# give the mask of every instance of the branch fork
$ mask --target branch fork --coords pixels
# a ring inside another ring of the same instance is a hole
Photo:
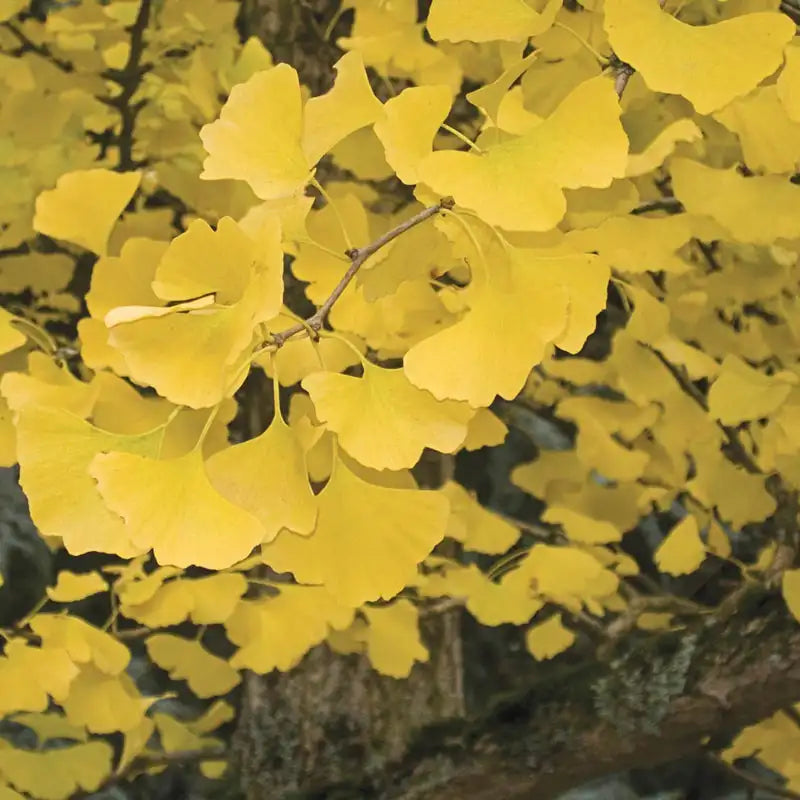
[[[437,204],[428,207],[398,225],[374,241],[360,248],[351,248],[344,252],[351,262],[347,270],[330,295],[314,314],[281,332],[270,335],[265,348],[278,349],[296,335],[306,332],[312,340],[317,340],[320,332],[334,304],[340,297],[367,259],[397,237],[443,210],[451,210],[455,204],[453,197],[444,197]]]

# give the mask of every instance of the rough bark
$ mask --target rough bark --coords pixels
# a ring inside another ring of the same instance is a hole
[[[383,800],[485,800],[534,798],[546,800],[591,779],[617,771],[651,766],[698,753],[708,736],[720,741],[800,699],[800,627],[778,595],[753,589],[737,613],[727,618],[712,617],[697,626],[629,642],[607,660],[590,660],[558,670],[499,701],[477,719],[461,717],[456,688],[462,680],[448,648],[441,649],[432,664],[405,682],[379,677],[358,657],[336,656],[322,646],[311,653],[297,671],[267,679],[250,677],[237,740],[246,798],[371,798]],[[541,670],[531,661],[531,676]]]
[[[442,615],[426,627],[432,655],[427,663],[416,665],[408,679],[398,680],[376,674],[364,656],[340,656],[322,645],[308,654],[301,664],[287,673],[265,676],[247,675],[234,745],[244,793],[248,800],[259,798],[319,797],[358,796],[361,781],[382,773],[390,764],[402,761],[421,728],[463,715],[461,643],[455,611]]]

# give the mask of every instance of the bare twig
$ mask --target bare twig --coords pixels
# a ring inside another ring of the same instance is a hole
[[[724,435],[728,443],[729,448],[733,460],[752,474],[764,474],[742,442],[736,430],[716,419],[717,425]],[[679,369],[654,348],[648,348],[656,356],[672,375],[684,392],[690,397],[707,413],[709,412],[707,401],[703,394],[698,390],[690,380],[683,375]]]
[[[800,793],[791,790],[760,779],[752,775],[748,772],[729,763],[716,754],[708,754],[709,759],[719,766],[720,766],[747,786],[753,789],[771,794],[777,797],[786,798],[789,800],[800,800]]]
[[[152,4],[152,0],[141,0],[136,19],[127,30],[130,34],[130,46],[127,62],[121,70],[108,69],[102,75],[120,86],[120,94],[112,98],[99,98],[104,103],[118,110],[121,118],[120,132],[116,137],[116,142],[119,152],[119,162],[116,168],[120,171],[129,171],[141,166],[133,158],[133,142],[136,119],[144,104],[143,100],[133,104],[132,99],[141,84],[143,76],[151,69],[151,65],[142,63],[145,45],[144,35],[149,23]]]
[[[69,62],[54,55],[46,45],[38,44],[34,42],[18,27],[10,21],[4,21],[1,26],[10,32],[17,40],[20,44],[19,55],[27,52],[31,52],[46,60],[62,72],[70,74],[73,70],[73,65]]]
[[[639,215],[655,211],[665,211],[669,213],[679,213],[683,211],[684,207],[677,198],[671,197],[666,197],[662,199],[655,200],[643,203],[633,208],[629,213],[633,215]]]
[[[351,264],[331,294],[311,317],[285,330],[271,336],[264,349],[279,349],[291,338],[304,332],[319,332],[324,324],[331,309],[368,258],[397,237],[424,221],[434,216],[443,209],[451,209],[455,203],[451,197],[441,198],[439,203],[425,209],[397,226],[366,246],[349,250],[346,254],[351,260]]]

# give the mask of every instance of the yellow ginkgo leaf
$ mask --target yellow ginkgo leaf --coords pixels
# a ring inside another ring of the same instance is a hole
[[[420,163],[431,154],[434,138],[440,126],[448,115],[452,101],[452,95],[448,88],[443,86],[420,86],[406,88],[395,97],[389,99],[383,107],[383,113],[373,127],[384,148],[386,160],[403,183],[413,185],[420,181],[418,170]]]
[[[520,531],[512,524],[483,506],[467,492],[464,487],[453,481],[449,481],[441,490],[450,501],[451,513],[447,528],[446,535],[461,542],[467,550],[491,554],[500,554],[505,552],[518,540]]]
[[[698,523],[694,516],[688,515],[671,529],[668,535],[655,551],[654,558],[656,563],[660,570],[672,575],[681,575],[690,573],[696,570],[705,558],[706,552],[705,547],[699,534]]]
[[[188,616],[198,625],[218,624],[224,622],[230,615],[238,603],[238,599],[247,592],[247,581],[244,576],[239,573],[218,573],[218,574],[192,579],[185,579],[181,582],[188,585],[188,589],[193,598],[193,605]]]
[[[199,734],[210,733],[226,723],[233,720],[236,716],[236,712],[232,706],[227,702],[223,700],[217,699],[197,718],[193,720],[189,724],[192,730]]]
[[[480,154],[450,150],[434,152],[419,165],[419,178],[440,194],[453,196],[457,204],[473,210],[487,223],[511,230],[544,231],[553,228],[562,218],[566,210],[565,188],[608,187],[614,178],[625,176],[628,151],[628,139],[620,123],[620,105],[611,80],[602,76],[582,82],[565,98],[551,115],[526,134],[490,147]]]
[[[8,406],[7,402],[4,398],[0,397],[0,466],[5,467],[10,467],[17,463],[16,444],[16,431],[12,413]]]
[[[12,640],[8,642],[0,659],[0,679],[5,690],[0,695],[0,714],[6,715],[10,712],[19,711],[41,712],[47,710],[49,703],[49,695],[61,703],[67,695],[70,685],[79,671],[65,648],[47,646],[33,647],[21,640]]]
[[[498,446],[504,442],[508,432],[507,426],[492,412],[486,408],[479,408],[469,422],[467,435],[462,445],[465,450],[471,451],[486,447]]]
[[[504,580],[498,583],[489,579],[474,563],[466,567],[459,565],[448,565],[444,574],[434,573],[421,577],[420,590],[425,596],[446,596],[456,599],[464,599],[467,610],[483,625],[494,626],[505,624],[523,625],[545,605],[524,582],[511,582]]]
[[[548,0],[542,12],[537,12],[528,4],[519,0],[494,0],[490,3],[485,0],[433,0],[427,21],[427,28],[434,41],[445,39],[452,41],[486,42],[496,40],[526,40],[531,36],[539,35],[550,28],[561,6],[560,0]]]
[[[16,327],[12,324],[15,317],[4,309],[0,309],[0,354],[7,353],[25,344],[26,338],[19,328]]]
[[[293,386],[308,375],[320,370],[320,358],[330,371],[342,371],[360,362],[352,348],[339,338],[325,337],[314,343],[309,337],[289,339],[276,353],[267,353],[255,360],[271,378],[277,371],[277,378],[282,386]],[[354,344],[357,349],[363,349],[363,345]]]
[[[568,244],[576,249],[593,250],[599,253],[602,259],[618,270],[634,273],[639,273],[649,270],[660,270],[677,273],[686,271],[687,265],[675,252],[699,232],[688,215],[674,215],[669,217],[651,218],[629,215],[625,216],[612,216],[596,227],[572,231],[565,237]]]
[[[227,394],[231,394],[246,375],[249,362],[248,348],[257,325],[275,317],[281,307],[283,263],[278,219],[274,217],[259,227],[256,240],[244,232],[231,218],[223,217],[214,231],[202,220],[195,221],[187,231],[174,239],[163,254],[155,270],[152,288],[158,296],[159,305],[136,306],[120,305],[105,312],[104,321],[110,329],[108,341],[124,358],[127,373],[137,382],[150,385],[175,402],[197,408],[215,404]],[[125,269],[133,252],[124,249],[118,265]],[[170,341],[170,348],[163,347],[163,341]],[[136,249],[145,249],[141,242]]]
[[[228,637],[239,649],[230,660],[233,667],[250,669],[260,674],[265,674],[275,669],[286,671],[295,666],[310,648],[324,640],[330,627],[339,630],[349,627],[353,619],[354,611],[336,602],[324,587],[298,586],[281,583],[278,596],[242,601],[225,624]]]
[[[755,172],[780,173],[793,173],[800,162],[800,122],[790,118],[781,102],[775,85],[764,86],[742,98],[736,100],[715,114],[715,118],[738,136],[743,154],[743,160],[749,169]]]
[[[528,68],[539,55],[538,51],[534,50],[533,52],[509,65],[497,79],[466,95],[467,100],[482,111],[492,125],[500,127],[498,121],[500,107],[507,95],[511,87]]]
[[[151,715],[156,726],[162,746],[167,753],[179,751],[198,751],[206,749],[219,749],[222,743],[214,737],[205,737],[198,734],[190,723],[181,722],[165,713],[156,712]],[[206,764],[210,762],[202,762]]]
[[[785,49],[785,64],[776,82],[777,95],[789,118],[795,122],[800,122],[800,48],[795,44]]]
[[[94,319],[101,320],[114,308],[123,305],[153,306],[158,304],[160,298],[153,292],[152,283],[157,268],[168,246],[165,242],[151,240],[146,238],[134,237],[125,242],[118,256],[103,256],[93,265],[91,287],[86,296],[87,308]],[[189,295],[183,299],[189,299],[193,296]]]
[[[98,670],[115,676],[124,671],[130,660],[130,653],[127,647],[108,632],[95,627],[78,617],[39,613],[30,621],[31,628],[41,639],[45,646],[65,649],[76,664],[92,663]]]
[[[244,43],[239,53],[235,63],[230,66],[221,77],[227,91],[237,84],[245,82],[256,72],[271,68],[274,63],[271,55],[257,36],[250,36]]]
[[[783,58],[783,49],[796,33],[794,23],[785,15],[775,12],[746,14],[704,27],[694,27],[678,20],[661,9],[658,0],[607,0],[604,6],[604,25],[615,54],[641,74],[650,90],[685,96],[700,114],[708,114],[751,90],[780,66]],[[650,46],[654,41],[659,43],[657,48]]]
[[[106,507],[87,469],[94,456],[101,451],[120,450],[155,456],[162,434],[161,430],[139,436],[114,435],[99,429],[64,411],[33,406],[19,411],[16,426],[21,485],[28,499],[31,517],[43,535],[61,537],[68,552],[76,556],[91,551],[113,553],[125,558],[140,554],[142,549],[133,545],[120,518]]]
[[[303,116],[302,149],[309,165],[315,165],[322,156],[353,132],[373,123],[381,116],[383,106],[372,92],[361,55],[356,50],[345,54],[335,65],[337,75],[332,89],[324,95],[312,98],[304,105]]]
[[[219,305],[236,304],[249,288],[252,281],[262,279],[267,272],[272,278],[260,293],[262,303],[255,321],[267,321],[278,313],[282,304],[283,256],[280,245],[280,229],[277,219],[273,218],[271,226],[262,225],[259,232],[261,247],[229,217],[222,217],[214,231],[204,220],[194,220],[184,232],[171,241],[158,264],[152,284],[153,291],[164,301],[178,302],[211,294]]]
[[[265,536],[264,528],[256,517],[235,505],[217,492],[210,483],[200,451],[194,449],[184,456],[166,460],[158,460],[123,452],[100,453],[90,463],[89,472],[97,481],[101,495],[108,506],[125,520],[125,530],[138,548],[152,549],[159,564],[183,567],[195,565],[211,569],[224,569],[249,555]]]
[[[650,172],[663,164],[666,159],[672,154],[679,142],[695,142],[703,138],[702,132],[695,122],[688,118],[682,118],[669,123],[647,146],[641,153],[630,153],[625,174],[629,177],[636,177]]]
[[[622,533],[617,527],[607,521],[594,519],[573,509],[552,505],[547,508],[542,516],[543,521],[558,523],[562,525],[567,536],[572,541],[589,544],[599,544],[622,541]]]
[[[782,593],[789,609],[795,618],[800,622],[800,569],[794,569],[784,571],[782,578]]]
[[[68,696],[62,703],[67,718],[72,724],[85,727],[92,733],[104,734],[129,731],[140,725],[148,708],[157,698],[145,698],[140,695],[132,678],[125,673],[118,675],[107,675],[90,665],[82,667],[80,674],[72,682]]]
[[[592,254],[580,253],[559,258],[555,256],[550,262],[553,277],[557,279],[566,290],[568,297],[568,313],[565,328],[553,343],[560,349],[576,355],[583,347],[588,337],[595,331],[598,315],[606,306],[608,282],[611,275],[610,264]]]
[[[55,189],[43,192],[37,198],[33,225],[37,232],[80,245],[99,255],[104,255],[112,228],[138,187],[141,177],[139,172],[120,173],[104,169],[91,169],[65,173],[58,179]]]
[[[189,640],[168,633],[158,633],[150,636],[145,642],[149,656],[157,665],[169,672],[170,676],[173,680],[186,680],[190,689],[197,697],[204,698],[224,695],[240,682],[240,675],[226,660],[211,653],[197,640]]]
[[[376,121],[382,113],[382,106],[370,89],[361,56],[354,52],[345,55],[337,64],[338,76],[329,94],[312,99],[303,107],[297,72],[287,64],[280,64],[270,69],[255,73],[247,82],[234,86],[218,120],[203,127],[199,135],[208,154],[201,177],[210,180],[230,178],[246,181],[258,197],[265,200],[290,196],[299,192],[311,177],[313,168],[321,156],[352,132]]]
[[[50,749],[44,752],[22,750],[11,747],[0,748],[0,772],[9,783],[20,791],[42,800],[65,800],[80,790],[90,793],[97,791],[103,781],[111,774],[113,751],[111,745],[103,741],[92,741],[67,747]]]
[[[533,594],[578,611],[583,603],[609,596],[617,590],[620,581],[613,572],[607,569],[590,553],[572,547],[537,544],[533,546],[526,557],[520,562],[515,570],[505,575],[502,582],[512,588],[526,586]]]
[[[27,7],[27,3],[26,0],[0,0],[0,21],[5,21],[7,20]]]
[[[300,583],[322,584],[339,603],[355,608],[366,602],[394,597],[415,575],[417,566],[443,537],[448,515],[448,502],[441,494],[432,491],[392,489],[370,484],[355,475],[342,460],[338,458],[332,477],[319,496],[319,515],[315,532],[305,538],[284,531],[274,542],[262,547],[264,561],[278,571],[290,571]]]
[[[539,661],[549,659],[568,649],[575,642],[576,635],[562,624],[562,615],[558,613],[548,618],[545,622],[539,623],[531,627],[526,631],[525,638],[527,649]]]
[[[53,739],[70,739],[76,741],[85,741],[89,734],[83,726],[76,726],[69,722],[62,714],[56,712],[36,713],[27,712],[13,715],[13,722],[24,725],[34,731],[40,744]]]
[[[511,482],[527,492],[543,500],[553,502],[556,498],[558,489],[565,488],[569,491],[578,491],[586,478],[586,468],[579,460],[574,450],[560,451],[552,451],[544,450],[535,461],[518,465],[511,472]]]
[[[402,369],[385,369],[365,361],[363,365],[363,376],[359,378],[330,372],[318,372],[304,378],[302,385],[310,394],[319,420],[336,433],[344,450],[361,463],[371,468],[397,470],[415,466],[425,446],[448,454],[454,452],[466,438],[467,424],[474,411],[468,404],[451,401],[439,401],[430,393],[411,384]]]
[[[744,468],[732,463],[719,453],[719,460],[709,464],[699,463],[697,477],[688,483],[691,492],[695,486],[706,492],[708,505],[716,505],[721,517],[731,523],[735,530],[750,522],[761,522],[775,512],[776,504],[774,497],[765,489],[765,476],[747,472]]]
[[[247,582],[240,573],[219,573],[200,578],[175,580],[164,583],[164,579],[172,576],[178,569],[161,567],[151,572],[143,579],[124,586],[119,593],[121,610],[124,615],[152,628],[164,627],[177,624],[188,618],[200,625],[223,623],[233,612],[241,597],[247,591]]]
[[[711,553],[725,559],[730,557],[732,550],[729,536],[726,531],[716,520],[712,519],[709,524],[707,532],[707,550]]]
[[[469,287],[470,309],[460,321],[413,346],[404,357],[404,371],[412,383],[431,392],[436,398],[466,401],[475,407],[488,407],[497,395],[510,400],[521,390],[530,371],[543,358],[546,346],[564,331],[568,313],[568,294],[553,273],[553,261],[522,250],[515,250],[509,265],[500,264],[484,282]]]
[[[800,237],[800,187],[792,183],[785,176],[771,175],[745,177],[734,167],[730,169],[714,169],[689,159],[673,159],[671,166],[674,193],[689,213],[709,216],[724,228],[716,238],[730,238],[739,242],[768,245],[774,244],[776,239],[794,239]]]
[[[182,313],[171,308],[162,316],[139,316],[133,320],[113,325],[109,331],[109,343],[123,356],[129,376],[137,382],[154,387],[160,394],[174,403],[197,408],[209,407],[232,395],[245,378],[249,367],[249,352],[258,305],[258,294],[249,291],[243,300],[232,306],[204,309]]]
[[[56,602],[68,603],[83,599],[94,594],[107,591],[108,586],[104,578],[96,571],[79,574],[63,570],[58,573],[57,584],[52,587],[47,587],[46,591],[49,598]]]
[[[155,729],[155,723],[149,718],[145,716],[137,726],[124,732],[124,742],[117,767],[120,770],[124,769],[139,755],[143,752]]]
[[[0,388],[11,409],[18,412],[30,407],[38,406],[56,408],[82,418],[88,416],[94,404],[97,394],[97,387],[91,384],[76,378],[65,366],[59,365],[49,356],[33,350],[27,356],[28,372],[7,372],[0,380]]]
[[[316,503],[307,475],[305,452],[295,432],[277,414],[265,432],[249,441],[231,446],[217,453],[208,460],[206,467],[209,479],[216,490],[231,502],[247,511],[259,520],[263,528],[263,541],[272,541],[283,527],[300,534],[308,534],[313,530],[317,515]]]
[[[777,375],[767,375],[751,367],[737,356],[728,353],[723,360],[721,369],[708,394],[709,413],[726,425],[737,425],[743,422],[772,415],[787,399],[793,387],[798,381],[796,376],[788,372]]]
[[[361,610],[369,624],[366,634],[367,655],[374,669],[383,674],[396,678],[407,678],[415,662],[426,662],[429,657],[428,651],[421,640],[419,630],[419,616],[417,608],[407,600],[401,599],[385,606],[366,606]]]
[[[256,73],[246,82],[234,86],[217,120],[201,128],[200,137],[208,154],[201,177],[208,180],[231,179],[245,180],[260,199],[267,199],[293,195],[303,187],[310,176],[310,169],[301,147],[302,123],[302,102],[297,72],[287,64],[279,64],[271,69]]]

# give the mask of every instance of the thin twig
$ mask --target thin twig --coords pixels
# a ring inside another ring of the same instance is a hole
[[[20,54],[27,52],[31,52],[50,62],[51,64],[64,73],[71,73],[74,69],[71,63],[54,55],[46,45],[40,45],[35,43],[20,29],[15,24],[10,21],[6,21],[2,23],[2,27],[9,31],[20,43]]]
[[[671,197],[664,198],[643,203],[633,208],[630,212],[631,215],[639,215],[655,211],[666,211],[669,213],[679,213],[684,211],[684,207],[677,198]]]
[[[764,474],[742,442],[736,430],[718,420],[714,420],[727,440],[733,460],[752,474]],[[708,404],[706,398],[694,385],[691,381],[684,377],[680,370],[661,354],[656,348],[647,348],[656,356],[672,375],[684,392],[690,397],[707,413],[709,412]]]
[[[455,203],[451,197],[441,198],[439,203],[425,209],[397,226],[366,246],[349,250],[346,254],[351,260],[351,264],[331,294],[314,314],[302,322],[271,336],[264,349],[278,349],[294,336],[306,332],[319,332],[324,324],[330,311],[367,259],[390,242],[410,229],[435,215],[444,209],[451,209]]]
[[[709,753],[708,758],[734,776],[747,786],[756,790],[769,793],[781,798],[786,798],[789,800],[800,800],[800,793],[794,791],[757,778],[746,771],[728,763],[717,754]]]

